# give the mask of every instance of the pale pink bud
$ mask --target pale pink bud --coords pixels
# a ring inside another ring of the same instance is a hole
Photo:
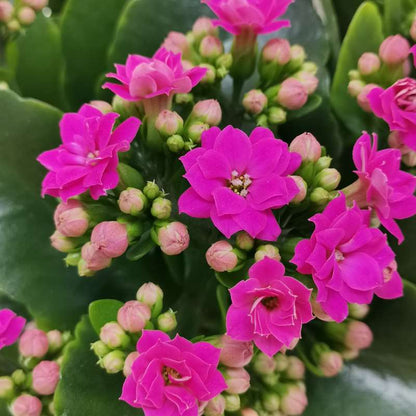
[[[83,245],[81,252],[82,259],[85,261],[85,265],[87,269],[93,271],[97,271],[102,270],[110,266],[111,262],[111,258],[106,255],[100,250],[96,244],[88,242]]]
[[[201,83],[204,84],[212,84],[215,82],[216,78],[216,71],[215,67],[211,65],[206,63],[203,63],[198,66],[207,69],[207,71],[204,77],[202,78]]]
[[[73,241],[72,241],[57,230],[50,236],[50,238],[51,246],[55,248],[57,250],[64,253],[67,253],[71,251],[76,247]]]
[[[358,105],[365,111],[368,112],[372,112],[370,103],[368,97],[368,95],[374,88],[379,87],[375,84],[369,84],[365,85],[360,93],[357,98]]]
[[[288,359],[288,366],[286,370],[286,373],[287,377],[293,380],[301,380],[304,378],[305,374],[305,366],[302,360],[294,356],[289,356]]]
[[[357,349],[359,350],[368,348],[372,344],[373,338],[373,334],[371,330],[368,325],[362,322],[358,321],[353,321],[348,324],[344,342],[346,347],[352,349]]]
[[[225,407],[226,404],[224,396],[220,395],[218,395],[209,401],[204,410],[204,415],[207,416],[220,416],[224,415]]]
[[[288,388],[286,394],[282,397],[281,404],[281,409],[286,415],[290,416],[301,415],[304,411],[308,403],[307,397],[305,392],[303,388],[297,385],[293,385]]]
[[[238,263],[238,256],[234,253],[232,245],[226,241],[222,240],[215,243],[208,249],[205,256],[207,262],[211,268],[218,272],[230,271],[236,267]]]
[[[241,249],[246,251],[250,251],[254,246],[254,240],[247,232],[243,231],[242,231],[237,234],[236,239],[236,243],[237,247]]]
[[[100,340],[104,342],[105,344],[111,348],[116,348],[128,345],[129,341],[129,337],[124,331],[122,327],[116,322],[108,322],[101,328],[100,333]]]
[[[270,39],[263,48],[262,55],[263,60],[267,62],[276,62],[277,64],[282,66],[287,64],[291,59],[291,50],[290,43],[285,39],[276,38],[274,39]]]
[[[341,355],[344,360],[354,360],[358,358],[360,354],[360,350],[347,349],[343,351],[342,351]]]
[[[159,242],[162,252],[168,255],[177,255],[179,254],[188,248],[190,239],[188,231],[186,226],[179,222],[173,222],[161,228],[158,233],[158,238]]]
[[[253,409],[249,408],[245,408],[241,410],[241,416],[259,416],[257,412]]]
[[[416,19],[414,20],[413,20],[410,30],[410,36],[412,39],[412,40],[416,42]]]
[[[172,209],[172,205],[171,201],[165,198],[159,197],[153,201],[151,209],[151,214],[156,218],[161,220],[170,218],[171,213]]]
[[[262,245],[257,248],[255,255],[255,261],[258,262],[262,260],[266,257],[268,257],[277,261],[280,261],[281,258],[280,253],[278,248],[270,244],[265,244],[267,245]]]
[[[331,168],[326,168],[319,172],[319,173],[316,178],[318,185],[319,186],[328,191],[332,191],[336,189],[338,186],[341,180],[341,175],[337,169]]]
[[[274,359],[270,357],[263,353],[260,353],[255,356],[253,367],[255,372],[261,375],[264,375],[271,374],[275,371],[276,367],[276,363]]]
[[[90,100],[90,105],[102,112],[104,114],[106,114],[114,111],[112,105],[105,101],[101,100],[92,100],[91,102]]]
[[[317,89],[319,84],[319,79],[313,74],[307,71],[301,71],[295,75],[295,78],[300,81],[305,88],[308,94],[309,95],[313,94]]]
[[[147,198],[140,189],[132,188],[130,187],[125,190],[121,192],[118,200],[118,204],[120,211],[126,214],[133,215],[135,216],[142,212],[147,202]]]
[[[40,400],[36,397],[28,394],[23,394],[16,399],[13,403],[10,410],[13,416],[40,416],[42,411],[42,404]]]
[[[139,355],[140,354],[136,351],[132,352],[126,357],[124,364],[123,371],[124,376],[127,377],[131,374],[132,370],[132,365]]]
[[[209,129],[210,127],[208,124],[198,121],[194,123],[189,126],[188,131],[188,135],[192,142],[199,144],[201,140],[202,133]]]
[[[358,62],[358,68],[359,70],[362,75],[370,75],[376,72],[380,69],[381,64],[380,59],[377,54],[369,52],[365,52],[367,53],[362,54]]]
[[[266,107],[268,102],[267,96],[260,90],[251,90],[245,94],[243,101],[243,105],[246,110],[249,114],[257,115],[261,113]]]
[[[14,396],[14,383],[12,378],[8,376],[4,376],[0,377],[0,398],[2,399],[6,399],[13,398]]]
[[[177,113],[173,111],[168,110],[164,110],[160,113],[156,119],[155,124],[156,129],[164,136],[168,137],[176,134],[180,134],[183,128],[184,123],[182,117]]]
[[[220,362],[226,366],[231,367],[243,367],[249,364],[253,356],[253,346],[252,342],[246,342],[234,340],[234,339],[227,335],[223,335],[220,340],[221,353],[220,354]]]
[[[11,18],[13,14],[14,9],[12,4],[8,1],[0,1],[0,22],[2,22],[7,23]]]
[[[157,317],[157,325],[160,330],[164,332],[170,332],[174,330],[177,326],[177,321],[175,312],[171,309],[169,309],[169,310],[161,314]]]
[[[54,393],[60,377],[60,367],[56,362],[52,361],[42,361],[33,369],[32,376],[32,386],[35,392],[41,395],[49,395]]]
[[[308,99],[308,94],[306,89],[302,83],[298,80],[294,78],[288,78],[282,83],[279,91],[277,97],[277,101],[284,107],[290,110],[297,110],[303,107],[306,103]]]
[[[363,81],[359,80],[351,80],[348,85],[348,91],[351,96],[355,98],[359,96],[366,84]]]
[[[302,161],[311,162],[317,162],[321,156],[322,151],[321,146],[317,139],[310,133],[306,132],[296,137],[290,144],[289,149],[291,152],[295,152],[301,155]]]
[[[365,318],[368,314],[370,310],[370,309],[369,305],[365,304],[349,304],[349,315],[351,318],[358,319],[360,320]]]
[[[409,167],[415,167],[416,165],[416,152],[414,151],[410,151],[408,152],[402,156],[402,160],[405,165]]]
[[[136,301],[132,300],[127,302],[118,310],[117,319],[118,322],[124,330],[132,333],[136,333],[142,331],[151,317],[151,312],[149,306],[143,303]]]
[[[307,185],[303,178],[299,176],[293,175],[291,176],[290,176],[295,182],[299,190],[298,194],[293,198],[291,202],[295,204],[298,204],[304,200],[307,194]]]
[[[334,351],[326,351],[321,354],[319,363],[319,367],[325,377],[333,377],[340,373],[343,367],[343,361],[342,357],[338,352]]]
[[[95,226],[92,232],[91,238],[91,242],[95,244],[106,256],[113,258],[121,256],[127,250],[128,244],[128,238],[126,226],[116,221],[106,221]]]
[[[224,377],[228,387],[226,391],[231,394],[243,394],[249,389],[250,385],[250,376],[248,372],[243,368],[228,368],[225,370]]]
[[[151,282],[142,285],[138,290],[136,294],[136,299],[141,302],[147,305],[151,310],[152,316],[158,316],[160,313],[163,306],[163,297],[164,295],[162,289],[157,285]]]
[[[276,371],[281,372],[285,371],[288,367],[289,363],[288,358],[285,354],[281,353],[277,353],[273,358],[275,363],[275,367]]]
[[[54,352],[55,351],[59,350],[63,345],[63,339],[62,334],[60,331],[56,330],[52,330],[48,332],[47,333],[48,342],[49,346],[49,350]]]
[[[44,8],[48,4],[48,0],[23,0],[22,3],[38,11]]]
[[[207,17],[202,17],[197,19],[193,25],[192,32],[195,37],[195,38],[200,39],[205,36],[208,35],[215,35],[218,33],[218,29],[214,26],[211,19]]]
[[[18,11],[17,16],[19,21],[24,25],[29,25],[33,23],[36,18],[36,14],[34,10],[30,7],[23,7]]]
[[[181,53],[184,57],[189,55],[190,51],[190,46],[187,37],[182,33],[174,31],[170,31],[161,46],[162,47],[176,54]]]
[[[32,357],[41,358],[47,354],[49,345],[47,336],[45,332],[41,330],[37,329],[29,329],[24,332],[20,338],[19,343],[19,351],[22,356],[27,357]]]
[[[410,50],[410,46],[409,42],[405,38],[400,35],[393,35],[395,36],[390,36],[384,40],[380,47],[379,52],[380,57],[386,64],[391,65],[397,65],[402,63],[409,56]]]
[[[80,201],[74,199],[70,199],[65,203],[61,202],[57,207],[54,213],[54,220],[57,230],[63,235],[67,237],[78,237],[83,235],[87,231],[89,224],[89,218]]]
[[[125,361],[126,355],[123,351],[117,350],[113,351],[112,351],[104,356],[100,362],[101,366],[105,369],[107,373],[111,374],[115,374],[123,370],[124,368]]]
[[[197,102],[193,108],[191,117],[203,122],[211,126],[217,126],[221,122],[222,116],[222,110],[220,105],[218,101],[214,99],[208,99],[210,100],[205,100]]]
[[[332,322],[334,321],[323,309],[320,303],[316,301],[316,297],[312,295],[311,302],[312,310],[314,315],[319,319],[326,322]]]
[[[291,65],[295,67],[296,68],[302,66],[306,58],[306,53],[304,48],[300,45],[295,45],[291,46]]]
[[[200,55],[205,58],[210,59],[215,59],[221,55],[224,51],[222,42],[218,37],[209,35],[204,37],[201,42],[199,49]]]

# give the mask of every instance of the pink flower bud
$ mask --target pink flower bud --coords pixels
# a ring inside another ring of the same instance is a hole
[[[180,134],[182,131],[184,123],[182,117],[178,113],[168,110],[163,110],[156,119],[155,124],[156,129],[164,136],[167,137],[177,134]]]
[[[365,304],[349,304],[349,315],[351,318],[358,319],[360,320],[365,318],[368,314],[370,310],[370,309],[369,305]]]
[[[316,301],[316,297],[312,295],[311,299],[311,303],[313,314],[319,319],[326,322],[334,322],[334,320],[323,310],[321,305],[320,303]]]
[[[126,355],[123,351],[117,350],[110,352],[104,356],[100,363],[102,367],[106,370],[107,373],[111,374],[115,374],[123,370],[125,362]]]
[[[188,135],[192,142],[198,144],[201,142],[201,138],[202,134],[203,133],[211,127],[207,124],[199,121],[190,125],[188,129]]]
[[[158,236],[159,243],[161,248],[162,252],[168,255],[177,255],[179,254],[188,248],[190,239],[188,231],[186,226],[179,222],[173,222],[159,229]]]
[[[18,12],[17,16],[19,21],[24,25],[29,25],[33,23],[36,18],[36,14],[34,10],[30,7],[22,7]]]
[[[351,80],[348,85],[348,91],[351,96],[355,98],[359,96],[366,84],[363,81],[359,80]]]
[[[369,52],[365,52],[367,53],[362,54],[360,58],[359,57],[358,66],[359,72],[363,75],[370,75],[376,72],[380,69],[381,64],[380,59],[377,54]]]
[[[357,98],[358,105],[365,111],[368,112],[372,112],[370,104],[368,97],[368,94],[375,88],[379,86],[375,84],[368,84],[366,85],[365,85],[360,93]]]
[[[390,36],[384,40],[380,47],[379,51],[380,59],[388,65],[398,65],[404,62],[404,61],[409,55],[410,51],[410,47],[409,42],[405,38],[400,35],[393,35],[395,36]]]
[[[41,358],[47,354],[49,345],[47,336],[45,332],[41,330],[35,329],[29,329],[24,332],[20,338],[19,343],[19,351],[22,356],[27,357],[32,357]]]
[[[286,394],[282,397],[281,404],[281,409],[286,415],[290,416],[301,415],[304,411],[308,403],[307,397],[305,392],[303,388],[297,385],[293,385],[288,388]]]
[[[164,332],[170,332],[174,330],[177,326],[177,321],[175,312],[171,309],[170,309],[164,313],[159,315],[157,318],[157,325],[160,330]]]
[[[13,403],[10,410],[13,416],[40,416],[42,411],[42,404],[40,400],[36,397],[28,394],[23,394],[17,398]]]
[[[207,17],[201,17],[196,20],[193,26],[192,31],[193,34],[197,40],[203,38],[204,36],[211,35],[217,35],[218,31],[218,30],[213,24],[211,19]]]
[[[251,90],[245,94],[243,101],[243,105],[245,109],[249,114],[256,115],[260,114],[266,108],[268,101],[267,96],[260,90]]]
[[[85,265],[89,270],[93,271],[97,271],[102,270],[110,266],[111,262],[111,258],[107,256],[98,248],[96,244],[88,242],[83,245],[81,252],[82,259],[85,261]]]
[[[306,58],[306,53],[304,48],[300,45],[294,45],[292,46],[291,47],[291,60],[290,65],[294,68],[296,69],[302,66]]]
[[[342,357],[338,352],[334,351],[326,351],[321,354],[319,362],[319,367],[325,377],[333,377],[340,373],[343,367],[343,361]]]
[[[147,199],[141,190],[134,188],[129,187],[125,190],[121,192],[118,200],[118,204],[120,211],[126,214],[133,215],[135,216],[142,212],[145,207],[147,203]]]
[[[411,150],[402,156],[402,160],[405,165],[409,167],[415,167],[416,165],[416,152]]]
[[[320,143],[317,140],[311,133],[306,132],[296,137],[290,144],[289,149],[291,152],[295,152],[301,155],[302,161],[307,162],[317,162],[321,156],[322,151]]]
[[[13,14],[14,9],[12,4],[8,1],[7,0],[3,1],[0,1],[0,22],[2,22],[7,23],[11,18]]]
[[[200,44],[199,51],[200,55],[204,58],[211,59],[215,59],[219,57],[224,51],[223,45],[221,41],[218,37],[209,35],[210,36],[205,36],[202,40]]]
[[[225,407],[226,404],[224,396],[220,395],[218,395],[209,401],[204,410],[204,415],[207,416],[220,416],[224,415]]]
[[[127,377],[131,374],[132,370],[132,365],[139,355],[140,354],[136,351],[132,352],[126,357],[124,364],[123,371],[124,376]]]
[[[278,372],[282,372],[286,370],[288,368],[289,362],[288,357],[283,353],[279,353],[274,356],[275,368],[275,370]]]
[[[215,243],[208,249],[205,256],[208,264],[213,269],[218,272],[230,271],[236,267],[238,263],[238,259],[237,255],[233,252],[233,245],[224,240]]]
[[[60,367],[56,362],[52,361],[42,361],[33,369],[32,376],[32,386],[35,392],[41,395],[49,395],[54,393],[60,377]]]
[[[357,349],[359,350],[368,348],[372,344],[373,338],[373,334],[369,326],[362,322],[358,321],[353,321],[348,324],[347,330],[344,342],[346,347],[350,349]]]
[[[165,198],[159,197],[153,201],[151,209],[151,214],[156,218],[161,220],[170,218],[171,213],[172,209],[172,205],[171,201]]]
[[[3,376],[1,377],[0,378],[0,398],[3,399],[10,399],[14,397],[14,383],[11,377],[7,376]]]
[[[282,84],[277,96],[277,101],[284,107],[290,110],[297,110],[303,107],[306,103],[308,99],[308,94],[306,89],[302,83],[298,80],[294,78],[287,78]]]
[[[227,335],[223,335],[220,340],[220,346],[221,350],[220,357],[220,362],[226,366],[231,367],[243,367],[249,364],[253,356],[253,346],[252,342],[248,342],[238,341],[233,339]]]
[[[250,251],[254,246],[254,240],[247,232],[243,231],[242,231],[237,234],[236,239],[236,243],[237,247],[241,249],[246,251]]]
[[[163,298],[164,294],[161,288],[153,283],[149,282],[142,285],[138,290],[136,295],[136,299],[141,302],[147,305],[151,310],[152,316],[158,316],[160,313],[163,306]]]
[[[54,220],[57,230],[63,235],[67,237],[78,237],[83,235],[87,231],[89,224],[89,218],[80,201],[74,199],[70,199],[65,203],[61,202],[57,207],[54,214]]]
[[[280,261],[281,258],[280,253],[278,248],[270,244],[265,244],[267,245],[262,245],[257,248],[255,255],[255,261],[258,262],[262,260],[266,257],[268,257],[277,261]]]
[[[104,114],[106,114],[114,111],[112,105],[105,101],[99,100],[92,100],[91,102],[90,100],[90,105],[102,112]]]
[[[100,333],[100,340],[104,342],[108,346],[113,349],[128,345],[129,341],[129,337],[124,331],[122,327],[116,322],[108,322],[101,328]]]
[[[215,82],[216,78],[216,71],[215,67],[211,65],[206,63],[203,63],[198,66],[201,68],[205,68],[207,71],[205,75],[200,82],[203,84],[212,84]]]
[[[297,73],[294,77],[302,83],[302,84],[305,88],[308,94],[309,95],[313,94],[317,89],[319,84],[319,79],[313,74],[309,72],[305,71],[302,71]]]
[[[254,359],[254,362],[253,367],[255,372],[261,375],[265,375],[272,374],[276,369],[276,363],[272,357],[270,357],[263,353],[258,353]]]
[[[291,202],[295,204],[298,204],[304,200],[307,194],[307,185],[303,178],[299,176],[293,175],[291,176],[290,176],[295,182],[299,190],[298,194],[293,198]]]
[[[343,351],[342,352],[341,354],[343,359],[348,361],[350,360],[354,360],[358,358],[360,354],[360,350],[357,350],[347,349]]]
[[[64,253],[67,253],[71,251],[76,247],[73,241],[67,237],[65,236],[57,230],[50,236],[51,247],[52,246],[53,247],[57,250]]]
[[[410,31],[410,36],[415,43],[416,41],[416,19],[414,19],[411,26]]]
[[[338,186],[341,180],[341,175],[337,169],[331,168],[326,168],[319,172],[319,173],[316,178],[318,185],[319,186],[328,191],[332,191],[336,189]]]
[[[126,226],[116,221],[106,221],[95,226],[92,232],[91,238],[91,242],[95,244],[106,256],[113,258],[121,256],[127,250],[128,244],[128,238]]]
[[[226,391],[231,394],[243,394],[249,389],[250,385],[250,376],[248,372],[243,368],[228,368],[225,370],[224,377],[228,387]]]
[[[285,39],[276,38],[274,39],[270,39],[266,44],[263,49],[262,53],[262,57],[265,62],[276,62],[277,64],[282,66],[287,64],[291,59],[291,50],[290,43]]]
[[[117,320],[123,329],[127,331],[132,333],[136,333],[142,331],[151,317],[151,312],[149,306],[143,303],[136,301],[132,300],[125,303],[119,310],[117,316]]]
[[[249,408],[245,408],[241,410],[241,416],[259,416],[259,414],[253,409]]]
[[[190,53],[190,45],[188,40],[186,36],[182,33],[174,31],[170,31],[161,46],[162,47],[176,54],[182,54],[183,57],[188,57]]]
[[[49,351],[55,352],[62,348],[63,344],[63,339],[62,334],[60,331],[56,330],[52,330],[48,332],[47,331],[47,335],[49,347]]]
[[[22,3],[38,11],[43,9],[48,4],[48,0],[23,0]]]
[[[221,122],[222,116],[222,112],[221,107],[218,101],[213,99],[208,99],[210,100],[205,100],[197,102],[193,108],[191,117],[196,119],[211,126],[217,126]]]
[[[294,356],[289,356],[288,359],[288,366],[286,370],[286,374],[289,379],[296,380],[300,380],[304,379],[305,373],[305,366],[302,360]]]

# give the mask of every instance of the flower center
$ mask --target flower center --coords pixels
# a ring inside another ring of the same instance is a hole
[[[261,302],[266,308],[266,309],[270,311],[276,309],[278,306],[279,302],[277,297],[265,297]]]
[[[87,164],[91,166],[95,166],[98,163],[96,159],[99,158],[100,154],[99,150],[97,150],[93,152],[89,152],[86,157],[87,159]]]
[[[341,251],[337,250],[335,250],[335,260],[338,262],[345,260],[344,259],[343,253]]]
[[[245,198],[248,194],[248,189],[252,182],[249,175],[247,174],[241,175],[235,170],[233,171],[232,172],[232,179],[228,181],[228,187],[235,193]]]
[[[171,384],[171,380],[170,377],[176,379],[180,379],[181,377],[181,375],[175,370],[169,367],[165,366],[164,366],[162,370],[162,375],[164,379],[166,385]]]

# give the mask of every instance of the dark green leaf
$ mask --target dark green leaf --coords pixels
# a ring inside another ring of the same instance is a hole
[[[216,293],[218,305],[220,310],[223,323],[223,329],[225,332],[225,327],[226,317],[227,311],[230,305],[230,299],[229,294],[225,287],[223,285],[219,285],[218,284]]]
[[[123,303],[119,301],[111,299],[103,299],[92,302],[89,307],[89,318],[92,326],[97,334],[99,334],[102,327],[108,322],[117,321],[117,315],[118,311],[123,305]]]
[[[288,113],[288,121],[290,121],[295,120],[307,115],[317,109],[322,103],[322,99],[319,95],[315,94],[312,94],[308,99],[307,103],[301,109],[296,111],[292,111]]]
[[[150,236],[150,232],[145,232],[141,237],[137,243],[130,247],[126,254],[127,258],[131,261],[136,261],[141,259],[153,249],[156,245]]]
[[[344,36],[347,31],[349,25],[357,9],[363,2],[363,0],[347,0],[349,1],[341,0],[332,0],[338,19],[340,29],[340,33],[342,37]]]

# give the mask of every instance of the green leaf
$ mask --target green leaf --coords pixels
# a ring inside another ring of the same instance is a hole
[[[123,305],[123,303],[119,301],[111,299],[103,299],[92,302],[89,307],[89,318],[92,325],[96,333],[99,335],[101,329],[107,322],[117,321],[117,315],[118,311]]]
[[[216,293],[218,305],[220,310],[223,323],[223,330],[225,331],[226,314],[230,305],[230,297],[228,292],[224,286],[222,285],[218,285],[217,288]]]
[[[416,351],[414,347],[416,340],[416,331],[414,331],[414,323],[416,319],[416,286],[410,283],[405,283],[405,298],[392,301],[380,301],[373,305],[371,311],[368,322],[374,333],[374,343],[370,349],[363,351],[359,359],[346,366],[342,374],[335,378],[329,379],[310,378],[308,385],[309,406],[304,416],[327,415],[404,416],[413,416],[416,406]]]
[[[66,67],[65,76],[65,88],[70,103],[73,108],[77,108],[83,103],[94,98],[97,79],[107,67],[107,50],[113,38],[113,34],[118,18],[127,0],[68,0],[63,11],[61,26],[62,36],[62,45]]]
[[[152,249],[156,247],[156,245],[150,236],[150,232],[148,231],[142,235],[137,243],[131,246],[127,252],[127,259],[131,261],[135,261],[139,260],[149,253]]]
[[[315,94],[312,94],[308,99],[307,103],[301,109],[296,111],[292,111],[288,113],[288,120],[290,121],[295,120],[307,115],[317,109],[322,103],[322,99],[319,95]]]
[[[351,142],[353,142],[360,136],[362,131],[369,128],[372,116],[364,112],[358,105],[355,98],[350,96],[347,89],[349,81],[348,75],[349,71],[356,68],[359,57],[365,52],[376,52],[384,38],[382,30],[382,20],[377,7],[373,2],[365,2],[358,10],[352,21],[342,45],[334,78],[331,93],[331,103],[336,114],[346,127],[351,133]]]
[[[409,16],[416,11],[416,0],[384,0],[384,28],[386,36],[391,35],[395,35],[401,33],[408,38],[409,34],[410,27],[412,20]]]
[[[74,416],[86,415],[125,416],[142,414],[140,410],[132,407],[119,400],[123,382],[123,377],[121,373],[114,375],[109,375],[96,364],[97,359],[90,349],[90,344],[97,340],[97,336],[87,316],[84,316],[75,329],[75,340],[70,343],[66,349],[62,366],[62,377],[55,393],[54,403],[57,415]]]
[[[35,21],[27,30],[24,34],[20,36],[14,41],[9,43],[7,47],[7,59],[16,80],[21,96],[36,98],[59,107],[63,107],[63,84],[62,80],[63,62],[60,39],[60,32],[59,28],[51,18],[46,18],[40,12]]]

